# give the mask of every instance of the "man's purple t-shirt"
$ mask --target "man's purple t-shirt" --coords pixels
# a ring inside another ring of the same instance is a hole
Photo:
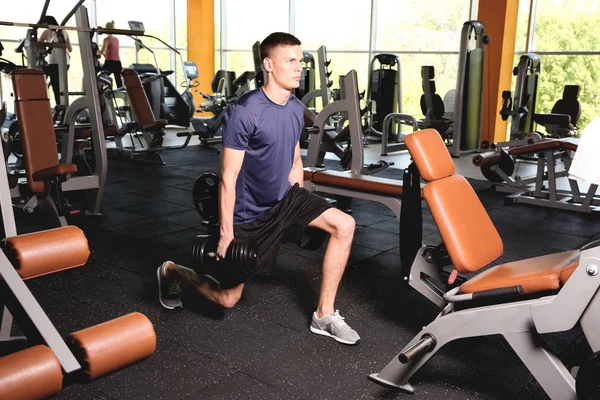
[[[283,107],[271,101],[260,88],[244,95],[226,112],[222,137],[223,146],[235,150],[245,150],[244,160],[236,184],[236,199],[234,211],[234,224],[249,223],[278,204],[287,193],[291,186],[288,178],[293,164],[295,148],[299,140],[304,121],[302,103],[292,95]]]

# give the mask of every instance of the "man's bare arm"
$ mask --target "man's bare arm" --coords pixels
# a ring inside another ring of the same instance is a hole
[[[294,161],[288,179],[293,186],[296,183],[298,183],[300,187],[303,187],[304,181],[303,165],[300,153],[300,146],[298,142],[295,150]]]
[[[220,257],[225,257],[226,251],[231,241],[234,237],[233,228],[233,217],[235,205],[236,193],[236,184],[239,172],[241,168],[245,154],[245,150],[235,150],[224,147],[221,170],[221,178],[219,192],[219,209],[220,231],[220,239],[217,252]]]

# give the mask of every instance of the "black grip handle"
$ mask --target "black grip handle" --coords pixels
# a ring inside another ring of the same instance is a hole
[[[494,298],[505,296],[518,296],[524,294],[523,288],[520,284],[515,286],[492,289],[475,292],[472,293],[472,300],[478,300]]]

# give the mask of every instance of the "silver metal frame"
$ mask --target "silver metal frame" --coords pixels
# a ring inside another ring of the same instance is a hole
[[[404,139],[407,134],[398,133],[398,138],[397,143],[389,144],[388,139],[389,131],[392,120],[399,124],[412,126],[414,132],[418,130],[418,120],[413,116],[409,114],[397,113],[389,113],[384,119],[382,124],[383,130],[382,134],[381,155],[385,156],[392,152],[406,150],[406,146],[404,143]]]
[[[301,100],[303,104],[307,106],[313,99],[321,98],[322,104],[322,108],[328,105],[330,101],[329,78],[330,73],[327,64],[327,51],[325,46],[321,46],[317,52],[318,67],[319,71],[320,83],[320,87],[305,94]]]
[[[308,167],[316,167],[323,161],[325,154],[328,150],[323,142],[323,136],[330,117],[341,112],[349,123],[350,135],[352,143],[356,145],[357,149],[362,142],[358,95],[357,90],[357,78],[356,71],[352,70],[345,76],[340,79],[340,86],[344,86],[349,88],[349,96],[344,96],[339,100],[326,105],[316,116],[313,126],[313,131],[309,140],[309,144],[304,165]],[[363,168],[363,160],[364,156],[362,148],[353,155],[351,170],[356,173],[360,173]],[[311,92],[303,98],[307,98]]]
[[[557,294],[528,300],[455,310],[453,303],[447,303],[424,282],[422,272],[436,273],[436,265],[428,265],[418,256],[411,272],[410,285],[443,309],[436,319],[424,328],[378,373],[373,374],[368,377],[379,383],[398,388],[410,393],[414,393],[414,388],[408,381],[437,351],[450,342],[458,339],[499,334],[503,336],[546,392],[552,399],[576,400],[575,380],[569,371],[554,354],[543,347],[536,345],[536,338],[543,333],[558,332],[570,329],[579,321],[593,352],[600,351],[600,325],[597,320],[600,310],[600,276],[598,272],[600,261],[600,245],[580,252],[579,265],[566,283]],[[429,350],[403,363],[399,359],[400,355],[422,342],[423,338],[435,337],[435,344],[429,346]]]
[[[570,151],[553,148],[551,149],[537,151],[537,166],[535,175],[524,177],[519,176],[517,167],[511,176],[507,174],[497,165],[492,165],[488,168],[503,179],[503,183],[494,184],[495,189],[500,192],[510,193],[506,199],[514,202],[585,213],[596,214],[600,212],[600,195],[597,195],[598,185],[591,185],[584,193],[576,179],[569,178],[568,172],[572,161]],[[557,180],[564,177],[568,179],[569,189],[558,189]],[[562,161],[563,169],[557,169],[558,161]],[[516,162],[528,162],[517,158]]]

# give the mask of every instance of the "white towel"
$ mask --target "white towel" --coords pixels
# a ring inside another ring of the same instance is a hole
[[[600,185],[600,117],[596,116],[586,127],[582,132],[577,151],[575,152],[569,172],[570,178],[574,178],[592,184]]]

